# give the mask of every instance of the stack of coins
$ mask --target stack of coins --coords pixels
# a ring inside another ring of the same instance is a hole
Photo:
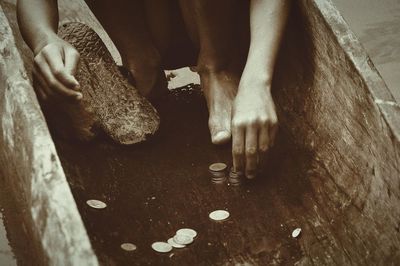
[[[214,163],[209,166],[209,172],[211,173],[212,177],[211,181],[215,184],[221,184],[225,182],[226,180],[226,173],[227,165],[224,163]]]
[[[173,248],[181,249],[192,243],[197,235],[197,233],[195,230],[188,228],[181,228],[183,229],[179,229],[173,237],[169,238],[167,242],[156,242],[152,244],[152,249],[160,253],[166,253],[170,252]]]
[[[244,178],[244,174],[241,172],[236,172],[233,167],[232,167],[229,174],[229,183],[233,186],[238,186],[243,183]]]

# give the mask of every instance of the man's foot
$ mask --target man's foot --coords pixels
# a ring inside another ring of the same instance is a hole
[[[239,82],[239,76],[227,71],[210,72],[206,72],[200,73],[201,83],[207,103],[209,112],[209,126],[212,143],[217,144],[223,144],[228,142],[231,138],[231,121],[233,101],[236,95]]]
[[[151,101],[159,99],[164,97],[168,92],[168,81],[166,76],[163,70],[159,69],[157,73],[157,76],[154,80],[153,72],[150,73],[153,77],[146,82],[146,80],[141,79],[143,73],[139,74],[137,72],[130,70],[125,66],[121,66],[120,69],[121,73],[138,89],[139,93]]]
[[[149,45],[138,52],[134,49],[126,49],[118,48],[121,54],[123,66],[130,72],[135,86],[141,95],[151,100],[167,93],[168,88],[166,78],[163,70],[161,66],[161,56],[155,47]]]

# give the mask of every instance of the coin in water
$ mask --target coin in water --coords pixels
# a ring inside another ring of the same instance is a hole
[[[167,253],[171,251],[172,250],[172,246],[170,244],[163,242],[157,242],[153,243],[151,247],[152,247],[152,249],[160,253]]]
[[[175,235],[173,238],[174,242],[178,244],[185,245],[191,244],[193,242],[193,238],[187,235]]]
[[[224,178],[226,177],[226,173],[225,171],[221,172],[216,172],[210,171],[210,172],[212,176],[212,178]]]
[[[171,239],[168,239],[167,243],[168,241],[168,245],[169,243],[172,247],[177,248],[183,248],[187,246],[185,245],[179,244],[175,242],[173,238],[169,238]]]
[[[86,201],[87,205],[93,208],[98,209],[103,209],[107,207],[107,204],[99,200],[91,199]]]
[[[213,178],[212,181],[213,184],[221,184],[225,183],[226,179],[227,178],[219,178],[217,179]]]
[[[236,185],[236,184],[240,184],[241,182],[241,180],[239,179],[229,179],[229,183]]]
[[[293,238],[297,238],[301,233],[302,229],[300,228],[295,228],[297,229],[293,230],[292,235]]]
[[[188,228],[184,228],[177,230],[176,235],[186,235],[191,237],[194,238],[197,236],[197,232],[195,230]]]
[[[123,243],[122,245],[121,243],[121,248],[126,251],[135,251],[137,249],[136,245],[135,245],[131,243]]]
[[[225,163],[214,163],[209,166],[209,170],[213,172],[221,172],[226,170],[227,166]]]
[[[237,171],[235,171],[233,167],[232,167],[230,171],[229,176],[232,178],[240,178],[244,176],[243,172]]]
[[[215,211],[214,211],[209,214],[209,218],[215,221],[221,221],[226,220],[230,216],[229,212],[228,212],[224,210],[217,210]]]

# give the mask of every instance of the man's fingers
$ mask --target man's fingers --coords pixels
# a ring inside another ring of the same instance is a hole
[[[36,65],[37,63],[38,68],[45,79],[48,86],[58,94],[62,96],[72,97],[78,99],[79,99],[80,93],[74,91],[70,89],[69,89],[62,84],[54,74],[49,64],[47,64],[48,61],[41,58],[39,58],[35,60]],[[58,75],[59,71],[55,73]],[[56,65],[58,64],[57,62]]]
[[[42,101],[46,101],[48,97],[47,96],[44,90],[44,87],[48,85],[44,84],[43,85],[43,81],[39,80],[39,78],[35,76],[33,78],[33,86],[38,98]]]
[[[262,128],[259,129],[258,142],[258,148],[259,152],[258,156],[259,162],[259,166],[263,166],[265,162],[268,150],[270,147],[270,138],[269,127],[267,124],[260,127]]]
[[[233,161],[234,171],[238,172],[242,172],[243,171],[245,158],[244,159],[245,153],[245,141],[244,128],[239,125],[235,125],[233,122],[232,127],[232,151]]]
[[[270,129],[268,125],[262,125],[259,131],[259,136],[258,147],[260,152],[262,153],[266,153],[268,150],[270,146]]]
[[[65,47],[67,48],[64,48],[64,62],[65,70],[69,75],[74,76],[76,72],[77,67],[79,62],[79,53],[74,49],[69,47]]]
[[[79,89],[80,85],[79,83],[74,76],[76,72],[78,66],[79,60],[79,54],[76,50],[71,47],[65,47],[64,50],[64,62],[65,70],[67,74],[66,77],[68,77],[69,81],[68,82],[74,86],[72,88],[76,90]],[[82,95],[78,96],[81,97]]]
[[[277,135],[278,125],[278,120],[277,115],[275,110],[275,106],[276,105],[272,104],[269,106],[270,110],[269,111],[270,115],[270,119],[268,124],[269,130],[269,148],[273,146],[275,141],[276,133]]]
[[[269,147],[272,147],[273,146],[275,142],[276,136],[278,130],[278,126],[277,123],[276,123],[269,125],[269,130],[270,142]]]
[[[64,51],[59,50],[62,48],[54,47],[52,47],[43,52],[43,56],[44,56],[47,63],[50,67],[52,73],[65,88],[72,89],[78,86],[79,84],[76,80],[67,70],[63,61],[63,59],[65,60],[64,56]]]
[[[38,97],[42,100],[46,100],[54,95],[52,91],[48,86],[48,85],[45,80],[41,74],[40,70],[35,66],[33,69],[33,82],[35,91],[38,95]]]
[[[257,168],[258,160],[258,130],[256,126],[252,125],[248,126],[250,127],[247,127],[245,135],[246,139],[245,143],[246,147],[245,146],[246,162],[246,177],[250,179],[252,179],[256,177]]]

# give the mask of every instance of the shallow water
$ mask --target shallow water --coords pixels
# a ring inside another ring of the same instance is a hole
[[[227,263],[274,264],[292,264],[303,256],[296,239],[291,238],[292,230],[304,223],[302,214],[296,217],[301,199],[307,191],[308,186],[304,174],[305,156],[290,143],[279,143],[280,148],[273,152],[274,161],[269,162],[269,171],[263,172],[256,181],[247,183],[239,187],[212,184],[208,172],[208,164],[215,162],[224,162],[231,165],[230,146],[216,147],[211,144],[207,124],[207,109],[203,99],[198,90],[193,90],[189,88],[169,96],[158,107],[163,121],[159,134],[145,144],[128,147],[118,146],[103,140],[89,145],[76,144],[55,138],[56,145],[75,198],[91,240],[97,254],[105,265],[130,265],[134,264],[163,265],[215,265]],[[173,236],[176,230],[183,227],[191,227],[200,233],[194,243],[182,250],[176,250],[165,255],[158,254],[151,249],[151,244],[156,241],[164,241]],[[216,209],[228,209],[232,216],[227,222],[217,223],[209,220],[208,213]],[[107,202],[108,206],[105,210],[93,210],[85,204],[86,200],[94,198]],[[134,243],[139,249],[130,253],[122,250],[119,245],[125,242]]]

